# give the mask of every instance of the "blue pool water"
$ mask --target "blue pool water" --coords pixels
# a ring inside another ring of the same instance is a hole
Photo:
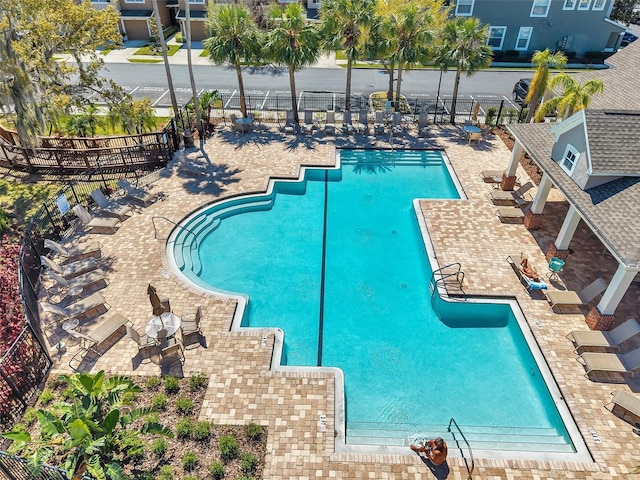
[[[429,288],[431,270],[412,203],[415,198],[459,198],[440,151],[397,152],[345,150],[340,153],[341,170],[308,170],[304,183],[277,183],[273,195],[245,204],[238,200],[228,203],[232,207],[216,206],[191,219],[187,226],[200,237],[196,259],[184,261],[184,273],[195,281],[215,289],[246,294],[250,299],[242,326],[279,327],[286,333],[282,364],[290,365],[339,367],[344,371],[347,427],[346,442],[400,445],[411,434],[443,435],[452,416],[468,435],[486,448],[509,449],[548,449],[550,444],[559,451],[573,451],[562,420],[509,304],[445,303],[436,294],[433,306]],[[196,256],[181,251],[176,257]],[[183,242],[178,241],[175,248],[184,250]]]

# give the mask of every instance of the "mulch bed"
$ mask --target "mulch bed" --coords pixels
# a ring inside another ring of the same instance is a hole
[[[178,424],[188,418],[195,424],[201,408],[209,378],[202,376],[202,383],[195,389],[189,378],[178,378],[179,390],[175,393],[167,393],[163,383],[167,377],[130,377],[143,391],[135,396],[131,403],[132,408],[152,407],[153,399],[161,395],[166,396],[166,406],[162,409],[156,409],[159,423],[168,428],[174,433],[173,438],[156,435],[141,435],[144,445],[144,453],[139,459],[122,464],[131,479],[152,480],[165,480],[180,479],[189,480],[214,478],[211,474],[211,465],[216,461],[224,464],[224,479],[261,479],[264,467],[267,436],[266,428],[254,425],[254,435],[249,437],[247,425],[218,425],[210,424],[210,435],[208,439],[199,441],[189,438],[178,438],[177,431]],[[223,459],[219,446],[219,439],[223,436],[233,436],[238,442],[238,455],[231,459]],[[54,402],[60,399],[67,384],[53,377],[48,379],[46,388],[53,392],[55,397]],[[189,471],[184,471],[182,457],[188,452],[193,452],[198,460],[196,467]],[[179,398],[189,398],[193,403],[191,414],[186,415],[180,412],[176,405]],[[166,443],[166,451],[158,456],[152,450],[155,439],[163,439]],[[248,470],[242,468],[242,456],[251,455],[255,461],[254,469]],[[27,428],[34,437],[39,426],[38,422],[32,422]],[[132,425],[135,430],[140,428],[143,421],[139,420]],[[45,408],[39,399],[34,408]],[[255,434],[255,429],[262,433]]]
[[[527,173],[535,185],[539,185],[542,176],[542,172],[525,152],[519,160],[521,165]],[[516,140],[511,136],[505,127],[501,126],[502,127],[494,127],[493,132],[496,135],[500,137],[510,151],[512,151]]]

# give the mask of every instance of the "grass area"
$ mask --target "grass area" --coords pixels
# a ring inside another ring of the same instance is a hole
[[[162,56],[161,51],[156,51],[152,45],[148,45],[135,51],[134,55]],[[174,55],[181,47],[181,45],[167,44],[167,55],[170,56]]]
[[[161,63],[164,61],[160,59],[134,59],[130,58],[129,57],[128,62],[133,63]]]
[[[34,183],[22,183],[18,180],[14,180],[8,181],[0,179],[0,209],[4,210],[14,221],[18,220],[21,224],[26,225],[32,216],[35,214],[45,201],[55,194],[60,188],[58,184],[45,183],[41,181]]]

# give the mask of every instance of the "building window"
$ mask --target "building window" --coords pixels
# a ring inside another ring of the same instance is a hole
[[[518,35],[515,46],[515,50],[527,50],[530,42],[532,31],[532,27],[520,27]]]
[[[205,0],[188,0],[190,4],[204,4],[205,2]]]
[[[576,0],[565,0],[564,7],[563,5],[563,10],[572,10],[574,9],[576,4]]]
[[[458,0],[456,3],[456,8],[455,15],[460,16],[471,16],[473,11],[474,3],[475,0]]]
[[[533,2],[532,9],[530,15],[532,17],[546,17],[550,6],[551,0],[534,0]]]
[[[569,144],[566,147],[562,160],[560,162],[560,166],[570,175],[571,175],[576,165],[578,159],[580,155],[576,148]]]
[[[145,3],[145,0],[125,0],[125,3]]]
[[[489,28],[489,33],[487,43],[492,49],[497,50],[502,49],[503,43],[507,28],[506,26],[493,26]]]
[[[579,0],[578,5],[578,10],[588,10],[590,6],[591,0]]]
[[[606,4],[606,0],[594,0],[593,6],[592,9],[601,11],[604,10],[605,4]]]

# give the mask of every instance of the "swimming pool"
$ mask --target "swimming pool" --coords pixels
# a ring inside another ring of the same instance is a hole
[[[346,443],[402,446],[411,436],[446,436],[447,423],[454,417],[476,450],[570,453],[576,452],[556,405],[559,394],[552,395],[533,354],[521,328],[523,322],[509,303],[447,303],[429,292],[431,270],[413,204],[414,198],[460,198],[442,151],[419,151],[341,150],[339,170],[307,170],[302,182],[276,182],[270,194],[232,200],[212,206],[188,218],[172,238],[175,264],[191,281],[206,288],[241,294],[250,298],[241,325],[249,327],[280,327],[286,334],[281,358],[283,366],[337,366],[344,372],[346,408]]]

